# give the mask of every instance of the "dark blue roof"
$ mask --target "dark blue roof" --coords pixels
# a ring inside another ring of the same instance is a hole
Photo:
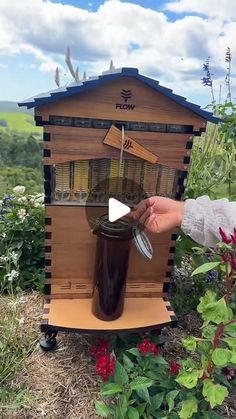
[[[142,75],[139,73],[138,69],[123,67],[124,68],[108,71],[97,77],[92,77],[86,80],[75,83],[46,92],[19,103],[19,106],[26,106],[29,108],[41,106],[56,102],[61,99],[72,96],[78,93],[84,92],[101,86],[125,76],[126,77],[131,77],[141,81],[158,92],[163,94],[177,103],[193,112],[202,118],[213,123],[218,123],[221,119],[214,117],[212,113],[201,109],[201,107],[193,103],[189,102],[182,96],[174,94],[172,90],[160,85],[158,81]]]

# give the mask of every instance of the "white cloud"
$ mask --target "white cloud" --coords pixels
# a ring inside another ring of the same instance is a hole
[[[231,19],[229,20],[235,19],[236,15],[236,0],[220,0],[222,1],[216,0],[177,0],[166,3],[166,9],[175,12],[180,13],[184,12],[191,13],[203,14],[210,17],[216,17],[220,19]]]
[[[4,63],[0,63],[0,68],[4,69],[8,68],[8,65]]]
[[[62,62],[67,45],[71,47],[72,55],[84,66],[88,67],[90,75],[97,74],[108,68],[109,62],[112,57],[116,66],[136,66],[143,73],[160,79],[161,83],[168,85],[180,94],[193,95],[197,85],[198,94],[203,89],[200,84],[202,63],[209,54],[216,69],[215,74],[221,80],[225,68],[224,55],[227,46],[231,46],[234,59],[232,69],[236,69],[236,50],[232,40],[236,38],[236,24],[230,16],[235,16],[236,0],[223,0],[224,7],[219,0],[182,0],[175,2],[167,3],[166,8],[179,12],[184,11],[206,13],[210,17],[194,16],[186,16],[171,22],[164,13],[142,7],[136,4],[122,2],[118,0],[107,0],[94,12],[67,5],[41,0],[14,0],[14,7],[9,7],[9,0],[0,0],[0,55],[29,54],[33,55],[38,62],[38,70],[45,72],[54,72],[57,65],[64,72]],[[221,14],[214,10],[225,9]],[[227,21],[223,20],[227,16]]]

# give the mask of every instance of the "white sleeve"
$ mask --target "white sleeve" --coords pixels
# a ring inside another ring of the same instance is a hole
[[[185,201],[184,214],[181,228],[185,234],[189,235],[194,240],[198,243],[208,247],[214,247],[221,239],[219,232],[219,226],[229,235],[233,233],[234,228],[236,228],[236,202],[229,202],[228,199],[210,200],[208,196],[203,196],[196,199],[189,199]]]

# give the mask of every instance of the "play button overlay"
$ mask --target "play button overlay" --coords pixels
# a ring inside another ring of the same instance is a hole
[[[141,185],[125,177],[107,177],[101,181],[99,181],[90,187],[86,202],[86,217],[92,231],[97,219],[104,215],[108,217],[110,222],[114,222],[128,214],[132,209],[136,205],[142,200],[148,197]],[[94,180],[99,177],[99,173],[96,177],[94,174]]]
[[[131,212],[131,208],[121,202],[114,198],[110,198],[109,200],[108,217],[108,218],[110,222],[114,222]]]

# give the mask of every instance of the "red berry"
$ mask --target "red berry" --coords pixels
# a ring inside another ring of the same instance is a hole
[[[179,371],[181,367],[181,365],[176,362],[171,362],[169,365],[169,369],[172,374],[177,375],[178,375]]]

